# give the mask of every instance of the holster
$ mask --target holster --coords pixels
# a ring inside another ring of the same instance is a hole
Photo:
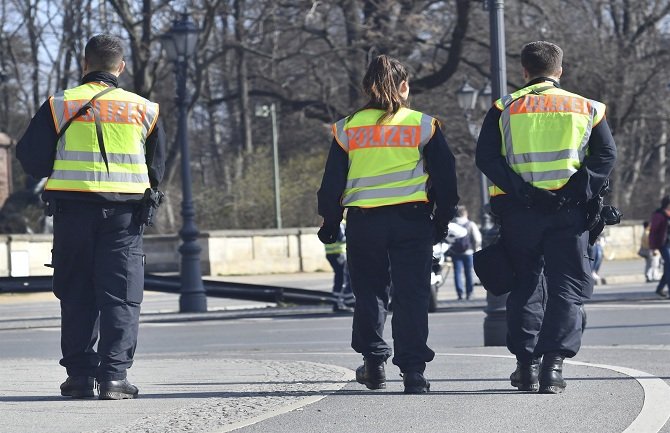
[[[164,198],[164,194],[157,189],[147,188],[144,193],[137,216],[139,224],[143,224],[147,226],[152,226],[154,217]]]
[[[598,195],[586,202],[586,227],[589,232],[593,230],[599,225],[600,221],[600,215],[604,204],[604,200],[602,196]]]

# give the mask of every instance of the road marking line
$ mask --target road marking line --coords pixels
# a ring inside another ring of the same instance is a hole
[[[670,387],[663,379],[645,372],[629,368],[603,364],[597,364],[568,360],[564,363],[580,366],[591,367],[611,370],[633,378],[642,386],[644,400],[642,408],[638,415],[623,433],[658,433],[670,418],[670,412],[666,404],[670,399]],[[516,359],[513,355],[478,354],[458,353],[436,353],[435,356],[485,357]],[[345,355],[348,353],[334,352],[301,352],[295,353],[287,352],[274,353],[272,354],[293,355]],[[360,356],[360,354],[349,352],[350,355]]]
[[[341,382],[332,384],[334,389],[325,391],[320,395],[306,397],[296,402],[268,412],[251,418],[233,423],[223,427],[224,428],[216,431],[215,433],[225,433],[251,425],[265,420],[280,415],[299,409],[310,404],[316,403],[327,396],[336,392],[345,387],[351,381],[355,379],[355,374],[352,370],[342,367],[329,364],[327,365],[335,370],[339,370],[342,374]]]
[[[634,421],[623,433],[642,433],[657,432],[662,429],[670,417],[670,411],[667,406],[670,399],[670,386],[663,380],[651,374],[630,368],[601,364],[594,364],[577,361],[568,361],[570,364],[594,367],[612,370],[631,377],[635,379],[643,389],[644,395],[644,401],[642,409]]]
[[[643,389],[644,398],[643,407],[635,419],[623,433],[654,433],[659,432],[670,418],[670,412],[667,405],[670,400],[670,387],[665,381],[658,377],[642,371],[624,367],[602,364],[596,364],[578,361],[565,360],[566,363],[579,366],[592,367],[610,370],[626,375],[635,379]],[[509,358],[516,359],[511,355],[463,354],[461,353],[445,353],[438,355],[449,356],[492,357],[501,358]]]

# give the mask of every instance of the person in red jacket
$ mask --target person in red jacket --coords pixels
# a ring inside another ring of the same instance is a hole
[[[670,245],[668,241],[669,234],[668,228],[670,217],[670,196],[665,195],[662,199],[660,208],[653,212],[650,221],[649,244],[649,250],[659,250],[663,261],[663,274],[656,288],[656,292],[659,296],[664,297],[663,290],[669,282],[670,274]]]

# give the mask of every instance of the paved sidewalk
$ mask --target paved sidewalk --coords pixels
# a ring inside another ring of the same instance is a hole
[[[63,381],[63,369],[53,361],[23,359],[3,363],[3,369],[13,374],[4,376],[0,388],[0,431],[7,433],[99,432],[110,433],[145,432],[226,432],[317,401],[342,388],[353,376],[353,371],[341,367],[307,362],[269,361],[207,358],[203,359],[168,358],[152,359],[144,357],[132,370],[132,380],[140,386],[140,396],[137,400],[109,401],[64,398],[55,394],[54,385]]]

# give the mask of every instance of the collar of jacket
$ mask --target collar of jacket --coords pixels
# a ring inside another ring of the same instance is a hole
[[[560,88],[560,84],[557,80],[547,77],[542,76],[534,79],[526,83],[524,87],[528,87],[532,85],[538,84],[544,82],[548,82],[552,83],[555,87]]]
[[[114,87],[118,87],[118,78],[113,74],[108,72],[100,71],[94,71],[84,76],[81,81],[81,84],[84,84],[92,82],[102,82],[106,84]]]

